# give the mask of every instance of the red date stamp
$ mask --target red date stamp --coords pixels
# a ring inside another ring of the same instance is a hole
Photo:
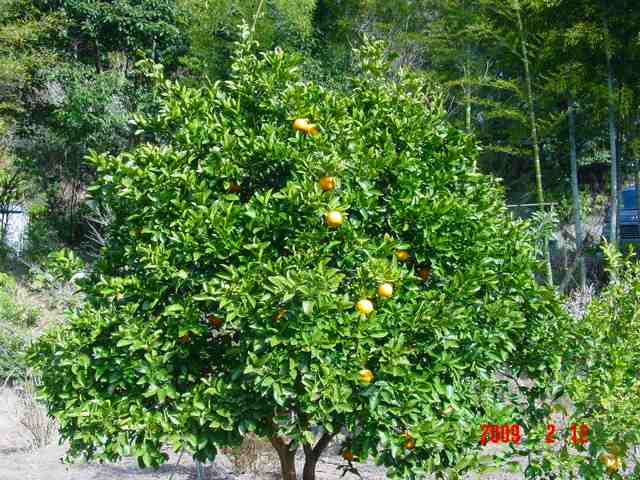
[[[485,445],[489,443],[508,443],[519,444],[522,439],[521,426],[518,424],[481,424],[481,433],[480,444]],[[574,424],[570,425],[571,435],[571,442],[575,445],[585,445],[588,441],[589,427],[585,424]],[[548,444],[556,443],[557,425],[552,423],[547,425],[544,442]]]
[[[481,424],[482,432],[480,442],[483,446],[490,442],[493,443],[513,443],[518,444],[521,439],[520,424],[506,424],[502,425],[494,424]]]
[[[579,425],[574,423],[570,425],[571,435],[571,442],[575,445],[585,445],[588,441],[589,427],[585,424],[581,424]],[[552,423],[553,424],[547,424],[547,429],[545,437],[545,443],[551,444],[558,440],[555,437],[557,429],[556,425]]]

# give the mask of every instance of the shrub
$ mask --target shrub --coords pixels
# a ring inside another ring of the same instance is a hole
[[[88,304],[71,316],[69,323],[41,338],[31,351],[31,363],[40,369],[50,412],[59,418],[61,435],[69,441],[70,454],[112,460],[133,453],[142,465],[156,466],[166,460],[163,443],[190,450],[197,460],[214,459],[218,448],[238,446],[247,432],[269,439],[279,455],[284,479],[295,479],[294,453],[302,446],[306,459],[303,478],[314,479],[317,460],[333,437],[345,429],[350,450],[360,460],[372,457],[388,467],[390,478],[415,477],[434,471],[452,477],[476,464],[482,422],[509,422],[515,409],[526,415],[526,408],[507,402],[509,391],[496,374],[499,369],[545,381],[558,335],[553,318],[563,314],[551,291],[535,282],[533,272],[539,267],[527,224],[510,220],[498,181],[476,171],[477,148],[470,137],[446,124],[441,97],[417,77],[401,71],[397,81],[388,79],[380,43],[368,43],[359,53],[361,73],[350,80],[350,92],[330,90],[300,79],[295,59],[279,50],[257,56],[250,42],[239,44],[231,80],[197,90],[167,80],[159,115],[135,119],[140,133],[153,140],[118,156],[92,155],[100,180],[90,189],[95,199],[113,212],[104,253],[83,285]],[[316,126],[300,121],[292,128],[293,119],[308,117]]]
[[[567,430],[558,432],[558,438],[568,438],[566,444],[557,452],[546,451],[530,469],[530,478],[539,478],[543,471],[561,473],[566,476],[579,474],[583,479],[622,478],[637,478],[640,469],[637,465],[632,472],[625,469],[631,465],[632,449],[640,443],[640,377],[637,372],[640,358],[640,265],[634,257],[623,258],[619,251],[607,245],[604,249],[608,264],[609,284],[589,304],[583,317],[574,316],[572,323],[565,326],[572,336],[563,345],[564,367],[561,393],[571,399],[571,408],[558,408],[565,419]],[[570,429],[573,423],[577,426],[575,434],[578,441],[574,448],[573,433]],[[579,434],[582,424],[588,429]]]

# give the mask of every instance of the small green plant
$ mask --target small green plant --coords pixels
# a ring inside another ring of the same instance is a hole
[[[42,265],[36,266],[33,269],[32,287],[36,289],[45,289],[58,288],[66,283],[70,282],[78,277],[86,266],[85,262],[80,258],[71,250],[67,248],[63,248],[49,253]]]
[[[26,240],[23,255],[30,261],[37,263],[44,261],[49,253],[61,247],[57,234],[49,219],[46,206],[39,204],[35,204],[29,210],[29,221],[26,232]]]
[[[20,327],[29,328],[35,326],[39,315],[39,312],[37,308],[19,304],[15,299],[19,298],[17,285],[15,281],[10,275],[0,272],[0,322],[7,323]]]
[[[50,253],[44,266],[57,280],[68,282],[85,267],[85,262],[80,258],[71,250],[66,248]]]
[[[22,378],[26,371],[23,355],[29,341],[31,328],[36,325],[40,313],[37,308],[21,304],[19,299],[23,296],[18,294],[18,288],[15,281],[8,274],[0,273],[0,381],[11,379]]]

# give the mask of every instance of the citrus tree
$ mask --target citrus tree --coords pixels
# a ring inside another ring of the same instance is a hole
[[[100,175],[91,195],[114,213],[103,254],[82,286],[88,303],[72,315],[67,324],[44,335],[31,349],[30,360],[42,373],[42,392],[70,447],[69,455],[110,460],[134,454],[142,465],[156,466],[166,460],[163,444],[190,451],[198,460],[212,460],[220,447],[237,445],[248,431],[269,440],[279,455],[284,479],[295,479],[295,452],[305,453],[304,479],[313,480],[320,455],[339,433],[346,469],[371,457],[387,467],[391,478],[414,478],[429,472],[447,472],[450,479],[476,463],[482,422],[508,422],[520,407],[510,402],[501,371],[547,379],[554,316],[561,314],[553,293],[536,283],[533,272],[539,267],[527,224],[511,221],[498,181],[475,170],[478,148],[470,137],[445,122],[441,95],[408,72],[391,72],[379,43],[367,42],[358,52],[359,66],[345,91],[333,91],[303,80],[296,58],[279,50],[258,54],[246,35],[237,48],[231,79],[198,90],[163,80],[162,109],[156,116],[134,119],[145,143],[117,156],[91,155]]]

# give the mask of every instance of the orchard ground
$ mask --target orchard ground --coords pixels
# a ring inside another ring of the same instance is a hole
[[[170,451],[170,460],[158,470],[138,468],[135,459],[129,458],[117,464],[82,464],[66,465],[59,460],[64,454],[64,447],[57,445],[55,441],[43,448],[29,448],[29,433],[19,424],[17,398],[13,390],[5,386],[0,392],[0,479],[5,480],[167,480],[173,475],[173,480],[196,479],[196,466],[190,456],[184,455],[176,468],[178,454]],[[258,472],[239,474],[234,471],[234,465],[228,456],[220,454],[214,464],[205,466],[204,480],[274,480],[279,478],[279,471],[276,454],[270,451],[258,461]],[[323,457],[318,469],[318,480],[357,479],[355,475],[348,473],[342,478],[342,471],[337,467],[346,463],[339,454],[335,445]],[[358,466],[363,480],[378,480],[387,479],[383,469],[370,463]],[[469,480],[479,478],[490,480],[515,480],[523,477],[518,474],[499,473],[480,476],[471,474],[465,477]],[[301,455],[299,459],[300,472],[303,459]]]

